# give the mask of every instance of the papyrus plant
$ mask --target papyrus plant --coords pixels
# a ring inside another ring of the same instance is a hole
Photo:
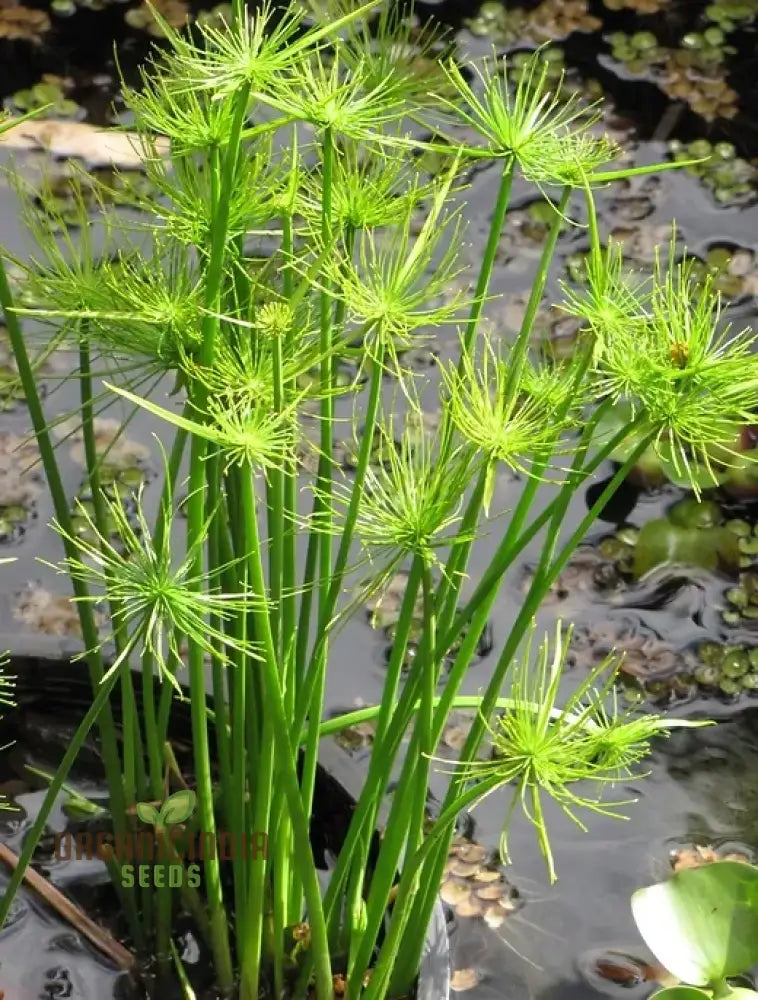
[[[627,433],[591,448],[602,414],[632,385],[641,450],[665,439],[686,461],[758,403],[758,365],[743,339],[730,340],[717,330],[717,296],[663,264],[648,287],[623,281],[599,239],[592,190],[639,171],[613,169],[615,149],[574,101],[559,102],[536,58],[516,81],[493,61],[472,77],[448,60],[425,74],[407,72],[408,33],[385,12],[370,32],[371,5],[358,9],[331,6],[328,19],[307,25],[298,9],[236,11],[228,27],[199,26],[192,38],[167,30],[167,49],[146,68],[141,88],[126,93],[156,196],[141,199],[142,223],[104,208],[105,249],[95,250],[88,223],[56,240],[29,205],[26,216],[37,246],[26,268],[23,307],[12,300],[5,270],[0,268],[0,298],[48,480],[65,554],[58,568],[72,580],[92,682],[93,702],[63,759],[0,908],[3,917],[87,729],[98,722],[115,832],[133,829],[137,803],[161,800],[178,685],[189,693],[197,828],[203,833],[267,831],[271,848],[267,861],[205,857],[200,890],[121,890],[117,857],[110,860],[134,946],[168,973],[174,915],[188,909],[209,947],[221,995],[331,998],[335,980],[350,999],[405,995],[413,982],[457,816],[496,788],[527,811],[554,876],[541,802],[550,795],[568,812],[607,809],[600,792],[644,756],[662,720],[616,716],[608,679],[591,678],[562,709],[557,702],[567,643],[560,630],[535,655],[519,653],[546,592],[637,457],[633,452],[568,538],[563,531],[568,504]],[[357,602],[403,568],[408,580],[379,704],[335,720],[323,717],[333,631]],[[25,315],[77,353],[81,422],[93,501],[90,542],[75,532],[34,377],[34,335],[19,326]],[[103,491],[92,420],[103,400],[115,396],[158,417],[174,442],[165,458],[163,495],[153,524],[136,495],[136,518]],[[516,174],[546,193],[557,204],[519,333],[510,346],[496,343],[480,326]],[[319,742],[360,717],[376,725],[364,788],[323,896],[309,840]],[[582,205],[590,244],[587,288],[571,290],[565,306],[585,319],[591,334],[568,362],[550,367],[532,355],[529,339],[561,232]],[[535,574],[480,698],[463,697],[459,691],[502,583],[532,539],[542,542]],[[490,160],[501,179],[483,255],[471,265],[461,257],[467,168]],[[479,709],[440,810],[428,816],[428,788],[435,752],[450,712],[461,704]],[[403,358],[443,326],[457,339],[459,353],[428,386]],[[356,413],[354,469],[345,475],[334,460],[337,403]],[[462,588],[473,546],[486,530],[495,538],[488,567],[464,600]],[[521,493],[512,511],[497,510],[496,476],[506,466],[521,473]],[[426,433],[419,399],[435,390],[442,417],[438,429]],[[377,855],[369,865],[373,833],[391,779],[395,788]],[[111,624],[109,661],[93,606],[107,608]],[[423,172],[423,152],[439,154],[447,165],[433,178]],[[116,740],[111,693],[122,703],[122,739]],[[309,448],[314,474],[301,478],[299,464]],[[493,760],[477,766],[485,739],[494,745]],[[155,136],[169,137],[170,160],[162,157]],[[425,35],[426,57],[434,68],[434,37]],[[540,485],[553,489],[551,500],[535,504]],[[171,376],[172,393],[155,390],[162,375]],[[419,635],[413,620],[418,602],[424,619]],[[673,351],[667,309],[677,327]],[[354,378],[337,378],[347,361]],[[407,658],[412,629],[418,649]]]

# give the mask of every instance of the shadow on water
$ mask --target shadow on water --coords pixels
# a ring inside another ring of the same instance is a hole
[[[536,998],[572,1000],[608,993],[644,998],[653,988],[648,962],[632,922],[628,899],[635,889],[668,873],[670,853],[685,844],[758,851],[758,706],[745,696],[737,702],[684,699],[673,712],[720,717],[717,727],[678,733],[657,745],[648,777],[615,790],[616,799],[640,798],[625,823],[591,815],[584,835],[557,809],[547,810],[560,882],[550,887],[528,822],[517,823],[510,840],[514,866],[508,872],[523,904],[497,929],[488,928],[480,918],[457,918],[455,966],[476,971],[475,1000]],[[670,135],[660,135],[671,103],[655,82],[617,73],[608,57],[607,32],[656,28],[665,43],[695,26],[704,4],[671,3],[655,18],[636,17],[632,11],[610,12],[594,0],[589,9],[604,20],[603,31],[571,35],[562,46],[567,66],[601,83],[619,114],[634,124],[629,143],[638,164],[667,157],[664,138],[728,140],[748,159],[758,156],[758,124],[756,30],[750,26],[735,35],[729,80],[740,96],[738,116],[707,123],[684,107],[671,117]],[[706,572],[688,573],[665,569],[641,583],[603,591],[589,581],[542,609],[539,622],[547,627],[558,615],[602,636],[607,645],[630,634],[647,633],[678,654],[705,640],[757,644],[749,625],[729,631],[720,617],[726,580]],[[79,10],[70,20],[56,18],[56,31],[38,45],[0,40],[0,96],[7,98],[48,72],[73,78],[71,95],[95,123],[105,123],[115,75],[113,44],[130,77],[148,49],[143,35],[124,26],[122,3],[101,11]],[[121,995],[116,974],[26,893],[0,937],[0,984],[7,1000],[70,997],[92,1000]],[[680,172],[662,175],[641,217],[648,230],[676,220],[690,249],[699,254],[719,240],[757,250],[758,210],[718,206],[697,179]],[[58,545],[46,526],[53,511],[41,489],[36,494],[36,514],[4,549],[20,558],[4,570],[0,600],[0,637],[25,631],[34,642],[34,625],[13,619],[12,605],[29,580],[56,594],[61,582],[33,557],[58,558]],[[358,615],[336,638],[326,696],[330,710],[375,698],[383,677],[385,641]],[[590,543],[623,524],[639,525],[662,514],[681,494],[673,488],[650,494],[628,487],[605,510]],[[494,651],[471,669],[464,693],[481,691],[521,602],[521,581],[516,579],[503,589],[492,615]],[[24,771],[24,740],[1,761],[0,786],[30,814],[39,802],[41,785]],[[450,24],[462,49],[483,54],[490,43],[467,33],[462,25],[474,6],[466,0],[418,4],[419,12]],[[471,196],[471,238],[476,246],[483,240],[497,178],[487,169],[476,176]],[[472,834],[494,848],[509,798],[503,793],[489,798],[476,812]],[[532,271],[507,258],[496,274],[495,285],[509,303],[529,286]],[[12,195],[0,189],[0,233],[20,255],[26,252]],[[49,876],[86,902],[95,872],[89,880],[52,868]],[[599,480],[574,499],[569,524],[576,524],[603,486]],[[45,400],[50,416],[74,405],[75,389],[64,385]],[[562,246],[548,291],[554,295],[569,254],[582,246],[580,235]],[[26,414],[18,408],[2,415],[0,433],[22,434],[27,428]],[[130,426],[129,437],[150,444],[155,425],[140,412]],[[623,207],[612,192],[600,198],[606,228],[613,228]],[[9,814],[0,816],[0,833],[15,844],[24,827]],[[74,495],[82,470],[64,457],[65,485]],[[472,577],[485,565],[490,543],[486,538],[473,554]],[[496,498],[506,508],[518,483],[503,477]],[[754,320],[754,299],[740,304],[740,320]],[[586,666],[579,660],[565,680],[568,687]],[[525,566],[535,559],[537,542],[525,554]],[[155,509],[156,481],[145,492]],[[438,345],[443,357],[452,352],[451,340]],[[98,796],[97,787],[85,781],[80,790]],[[444,777],[436,774],[434,792],[442,793]],[[754,508],[739,513],[755,522]],[[497,520],[489,526],[494,537],[501,529]],[[65,820],[59,809],[52,822]]]

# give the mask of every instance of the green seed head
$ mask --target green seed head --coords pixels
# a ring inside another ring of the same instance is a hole
[[[257,327],[263,335],[275,339],[282,337],[290,328],[293,318],[292,308],[285,302],[268,302],[261,307],[257,316]]]

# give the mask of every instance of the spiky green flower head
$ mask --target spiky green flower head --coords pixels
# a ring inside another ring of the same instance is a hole
[[[331,188],[332,218],[342,227],[349,227],[355,230],[402,225],[419,203],[432,192],[431,185],[422,183],[418,174],[404,158],[346,140],[336,146]],[[323,195],[323,178],[320,172],[314,171],[303,177],[298,208],[314,227],[320,224]]]
[[[140,85],[134,89],[125,85],[122,92],[126,107],[133,114],[136,128],[139,134],[146,162],[160,158],[152,136],[164,136],[170,140],[172,159],[180,161],[196,154],[225,147],[230,140],[233,128],[233,118],[229,108],[222,103],[213,101],[211,93],[186,87],[182,76],[183,64],[175,50],[169,51],[150,61],[146,67],[140,70]],[[171,32],[168,39],[178,41],[179,37]]]
[[[181,636],[199,645],[205,654],[218,662],[227,663],[226,647],[257,656],[253,643],[224,633],[223,624],[236,612],[250,610],[265,605],[265,596],[250,594],[228,594],[218,591],[218,578],[224,567],[198,577],[194,571],[196,550],[189,550],[178,565],[172,552],[171,523],[174,513],[173,497],[169,494],[165,502],[170,518],[160,541],[153,537],[143,506],[143,488],[142,484],[135,497],[135,511],[130,517],[120,496],[103,496],[108,518],[115,529],[112,536],[104,535],[84,505],[77,501],[77,515],[86,521],[88,532],[70,535],[56,520],[51,524],[78,554],[64,558],[57,568],[59,572],[101,592],[72,599],[97,604],[109,600],[115,613],[114,626],[122,630],[123,648],[107,674],[112,673],[134,653],[152,655],[163,677],[182,694],[176,674],[182,663],[179,646]],[[111,638],[105,636],[96,648],[102,649]],[[164,465],[168,473],[168,461],[164,452]],[[214,617],[220,625],[210,624]]]
[[[370,560],[379,563],[389,572],[409,555],[419,556],[427,565],[440,564],[435,552],[442,547],[469,541],[472,536],[459,532],[453,535],[452,530],[458,523],[465,493],[477,468],[472,449],[459,443],[451,449],[444,462],[440,460],[440,432],[419,432],[418,426],[406,426],[398,436],[392,417],[379,425],[376,464],[368,467],[355,529]],[[350,490],[338,487],[335,491],[335,503],[346,506],[350,500]]]
[[[378,141],[392,145],[392,135],[385,132],[408,114],[407,85],[403,77],[395,73],[387,74],[382,80],[376,80],[370,56],[349,66],[342,60],[340,43],[338,39],[328,56],[320,48],[310,58],[295,65],[291,71],[274,76],[268,92],[259,95],[264,102],[291,118],[309,123],[320,131],[327,129],[334,135],[346,136],[357,141]]]
[[[587,829],[575,811],[584,810],[615,818],[626,818],[620,808],[636,800],[604,802],[605,793],[618,781],[632,774],[631,768],[650,753],[650,742],[657,734],[666,734],[672,723],[654,715],[635,716],[617,713],[616,701],[612,697],[610,710],[606,706],[619,660],[612,654],[582,680],[561,708],[558,701],[572,630],[564,634],[559,620],[552,643],[546,634],[532,661],[533,625],[524,655],[514,666],[507,708],[489,729],[493,747],[493,759],[460,765],[470,780],[503,779],[494,786],[514,791],[501,839],[502,860],[509,862],[508,831],[514,809],[518,806],[535,829],[551,882],[557,878],[544,812],[545,797],[551,799],[584,832]]]
[[[275,408],[275,386],[277,379],[288,388],[287,401],[298,404],[321,397],[318,382],[308,377],[320,364],[324,356],[318,334],[318,325],[313,313],[313,303],[306,298],[296,309],[289,301],[274,297],[267,288],[265,296],[255,307],[250,321],[230,315],[219,315],[221,330],[211,366],[202,365],[194,354],[185,354],[180,364],[185,384],[203,387],[205,397],[235,399],[238,405]],[[337,358],[344,344],[336,336],[329,349],[329,356]]]
[[[702,484],[693,467],[697,463],[706,469],[717,485],[716,471],[712,464],[715,454],[721,466],[736,463],[737,455],[726,443],[736,441],[743,425],[752,422],[758,401],[758,355],[755,351],[756,336],[749,328],[735,334],[721,319],[721,297],[708,277],[704,283],[693,269],[693,259],[677,261],[673,239],[666,259],[657,254],[650,292],[643,294],[638,315],[644,322],[621,323],[608,331],[594,365],[599,392],[617,400],[623,397],[631,402],[634,415],[639,415],[661,460],[671,463],[678,477],[688,479],[697,494]]]
[[[446,74],[456,93],[452,99],[443,93],[438,95],[439,101],[457,118],[476,131],[486,143],[481,147],[467,147],[467,156],[513,157],[526,178],[536,184],[569,184],[578,186],[600,166],[614,158],[618,149],[608,140],[591,134],[590,129],[599,121],[599,114],[591,114],[574,94],[565,102],[559,95],[562,81],[550,81],[548,64],[536,52],[526,63],[513,87],[505,57],[500,68],[495,57],[473,68],[477,85],[470,84],[453,59],[446,64]]]
[[[589,331],[594,337],[593,357],[597,359],[602,355],[606,342],[622,329],[627,330],[630,337],[641,335],[650,318],[649,299],[651,284],[649,278],[630,270],[624,261],[622,244],[610,239],[604,249],[597,248],[586,257],[584,263],[586,278],[580,289],[561,280],[564,301],[558,305],[559,309],[586,322]]]
[[[484,457],[490,473],[485,494],[485,510],[489,509],[497,464],[501,462],[519,472],[529,475],[532,462],[546,461],[551,455],[572,450],[570,443],[560,439],[574,426],[586,398],[584,386],[577,378],[578,360],[563,366],[533,365],[530,360],[496,350],[489,337],[483,336],[479,353],[463,350],[459,364],[442,365],[440,369],[445,392],[444,407],[452,426]]]
[[[168,40],[171,48],[167,63],[172,93],[206,93],[221,107],[223,100],[244,87],[249,91],[266,88],[273,75],[283,70],[295,56],[308,47],[301,34],[298,45],[296,41],[304,16],[303,9],[291,4],[280,18],[276,17],[274,3],[267,0],[253,12],[245,6],[241,15],[228,25],[222,17],[218,25],[206,21],[197,25],[197,34],[194,39],[169,29]]]
[[[447,325],[460,317],[465,295],[461,290],[450,296],[446,294],[464,268],[458,265],[461,223],[460,210],[445,207],[458,167],[457,159],[447,176],[435,185],[433,199],[420,231],[414,236],[415,214],[409,204],[401,225],[381,238],[370,229],[359,233],[354,257],[339,252],[326,260],[324,267],[328,282],[322,289],[344,301],[349,319],[361,324],[374,335],[366,341],[366,350],[381,361],[389,354],[408,349],[418,340],[420,328]]]
[[[270,301],[265,303],[260,307],[256,320],[256,327],[264,337],[278,340],[286,335],[291,328],[294,318],[294,313],[290,305],[285,301]]]
[[[451,60],[445,66],[447,78],[456,92],[452,98],[440,92],[438,100],[453,116],[473,129],[485,141],[482,147],[466,147],[464,154],[470,157],[513,158],[526,178],[537,185],[552,184],[579,186],[603,164],[614,158],[618,149],[607,139],[593,135],[590,130],[600,118],[598,114],[588,114],[588,110],[573,94],[566,102],[559,96],[561,81],[550,81],[548,64],[535,53],[522,69],[514,86],[504,57],[501,70],[494,55],[481,66],[472,66],[477,84],[470,84],[455,61]]]
[[[296,74],[323,45],[327,37],[336,37],[341,30],[380,2],[375,0],[323,25],[316,25],[302,31],[305,10],[293,4],[287,6],[283,12],[269,0],[265,0],[253,13],[247,8],[228,25],[222,21],[219,27],[207,22],[198,25],[197,41],[170,31],[173,91],[206,91],[217,101],[224,103],[224,99],[232,95],[242,93],[260,98],[269,93],[276,78]]]
[[[86,182],[76,173],[70,178],[69,201],[65,213],[60,198],[50,183],[44,183],[39,190],[26,179],[21,171],[16,171],[11,179],[21,204],[24,224],[35,245],[28,261],[14,261],[24,275],[25,299],[31,305],[17,308],[20,313],[33,315],[43,324],[54,327],[58,341],[65,341],[72,330],[77,331],[82,315],[111,307],[103,288],[103,276],[107,259],[113,248],[112,218],[101,197],[102,193],[96,186],[92,192],[103,223],[97,248],[90,215],[92,205],[88,202]],[[33,327],[27,335],[34,336]]]
[[[195,157],[174,157],[170,164],[163,158],[151,159],[145,166],[151,190],[139,200],[138,207],[148,215],[150,220],[144,227],[153,232],[159,219],[165,232],[170,238],[204,253],[211,244],[211,236],[218,211],[215,203],[217,182],[211,168],[200,168]],[[237,160],[228,201],[227,241],[233,246],[236,238],[267,226],[279,216],[283,197],[288,183],[288,172],[274,154],[270,135],[261,135],[253,142],[247,144],[244,155]]]
[[[224,467],[246,466],[263,473],[272,468],[280,468],[294,462],[296,446],[300,436],[298,414],[301,398],[297,396],[279,411],[272,411],[268,397],[251,399],[248,386],[242,392],[229,390],[206,400],[195,421],[109,382],[104,382],[105,387],[177,428],[184,430],[218,447]]]
[[[443,76],[438,54],[443,49],[448,29],[431,20],[421,25],[411,8],[382,2],[376,11],[367,11],[365,15],[349,23],[340,37],[342,60],[351,71],[363,63],[363,72],[369,74],[366,80],[368,87],[376,86],[394,76],[399,78],[405,93],[409,114],[416,108],[433,103],[435,99],[431,91],[434,84]],[[346,16],[356,6],[351,0],[327,0],[315,17],[321,25]]]
[[[74,188],[75,213],[67,221],[51,201],[48,209],[60,223],[56,236],[33,218],[34,209],[27,205],[25,211],[37,249],[25,269],[32,308],[19,308],[18,312],[55,325],[58,338],[86,336],[92,348],[128,364],[143,374],[175,369],[181,351],[199,343],[199,312],[202,295],[196,261],[190,251],[156,233],[150,257],[119,239],[120,247],[115,249],[114,219],[103,205],[104,237],[97,247],[90,216],[80,186]]]

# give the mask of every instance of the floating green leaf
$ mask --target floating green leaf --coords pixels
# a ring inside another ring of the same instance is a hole
[[[660,990],[653,994],[650,1000],[711,1000],[711,994],[703,990],[693,986],[679,985]]]
[[[733,573],[738,570],[740,555],[737,537],[725,527],[715,527],[707,529],[687,528],[672,524],[666,517],[647,522],[640,531],[634,554],[634,573],[638,578],[655,567],[667,563],[676,563]]]
[[[758,868],[743,862],[720,861],[697,868],[680,871],[666,881],[637,891],[632,897],[632,911],[639,930],[647,945],[668,971],[683,982],[703,986],[720,983],[728,977],[742,973],[758,962]],[[695,1000],[695,996],[667,997],[667,1000]]]

